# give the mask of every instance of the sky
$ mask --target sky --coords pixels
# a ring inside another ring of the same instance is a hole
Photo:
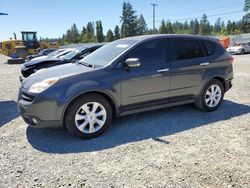
[[[8,16],[0,16],[0,41],[6,40],[13,36],[13,32],[17,33],[17,38],[21,38],[20,31],[37,31],[39,37],[58,38],[75,22],[79,30],[81,30],[82,26],[86,26],[89,21],[101,20],[103,25],[104,33],[106,33],[108,29],[114,30],[115,25],[120,25],[120,17],[122,13],[122,6],[123,0],[43,0],[0,0],[0,12],[8,13]],[[160,5],[156,7],[156,26],[158,27],[162,19],[174,21],[176,20],[183,21],[188,18],[200,17],[205,13],[206,13],[210,22],[213,23],[219,17],[226,22],[228,20],[237,21],[241,19],[244,14],[243,12],[233,13],[237,11],[242,11],[245,0],[166,0],[129,0],[137,14],[143,14],[149,29],[153,27],[152,9],[151,2]]]

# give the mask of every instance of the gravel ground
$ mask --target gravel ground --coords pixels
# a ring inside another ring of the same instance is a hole
[[[191,105],[177,107],[138,114],[117,119],[113,122],[113,126],[101,137],[85,141],[73,138],[64,130],[56,129],[36,129],[28,127],[19,116],[16,106],[16,98],[19,85],[19,65],[9,65],[2,63],[7,60],[0,55],[0,152],[0,187],[136,187],[246,187],[250,188],[250,80],[250,54],[241,56],[235,56],[234,69],[235,73],[234,86],[225,96],[225,101],[218,111],[210,113],[204,113],[197,110]]]

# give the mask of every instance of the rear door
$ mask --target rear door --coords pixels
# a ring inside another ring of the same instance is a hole
[[[191,39],[175,38],[170,40],[169,44],[170,50],[170,71],[171,75],[170,80],[170,102],[173,102],[181,100],[193,99],[195,95],[199,94],[200,87],[203,82],[202,76],[204,69],[208,64],[206,61],[205,53],[202,47],[200,40],[196,39]]]

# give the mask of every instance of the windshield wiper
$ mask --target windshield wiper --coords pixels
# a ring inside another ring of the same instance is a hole
[[[87,62],[82,62],[78,61],[77,63],[88,67],[95,68],[95,66],[91,64],[85,63]]]

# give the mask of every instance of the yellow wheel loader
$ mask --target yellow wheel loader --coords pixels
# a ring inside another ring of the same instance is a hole
[[[22,36],[22,40],[20,40],[16,39],[16,35],[14,32],[14,39],[7,40],[2,42],[0,42],[0,53],[1,53],[7,56],[11,57],[8,61],[9,64],[23,63],[25,58],[29,55],[31,55],[37,53],[39,49],[52,48],[57,48],[59,47],[57,43],[39,42],[38,43],[37,36],[37,32],[29,31],[23,31],[21,32]]]

